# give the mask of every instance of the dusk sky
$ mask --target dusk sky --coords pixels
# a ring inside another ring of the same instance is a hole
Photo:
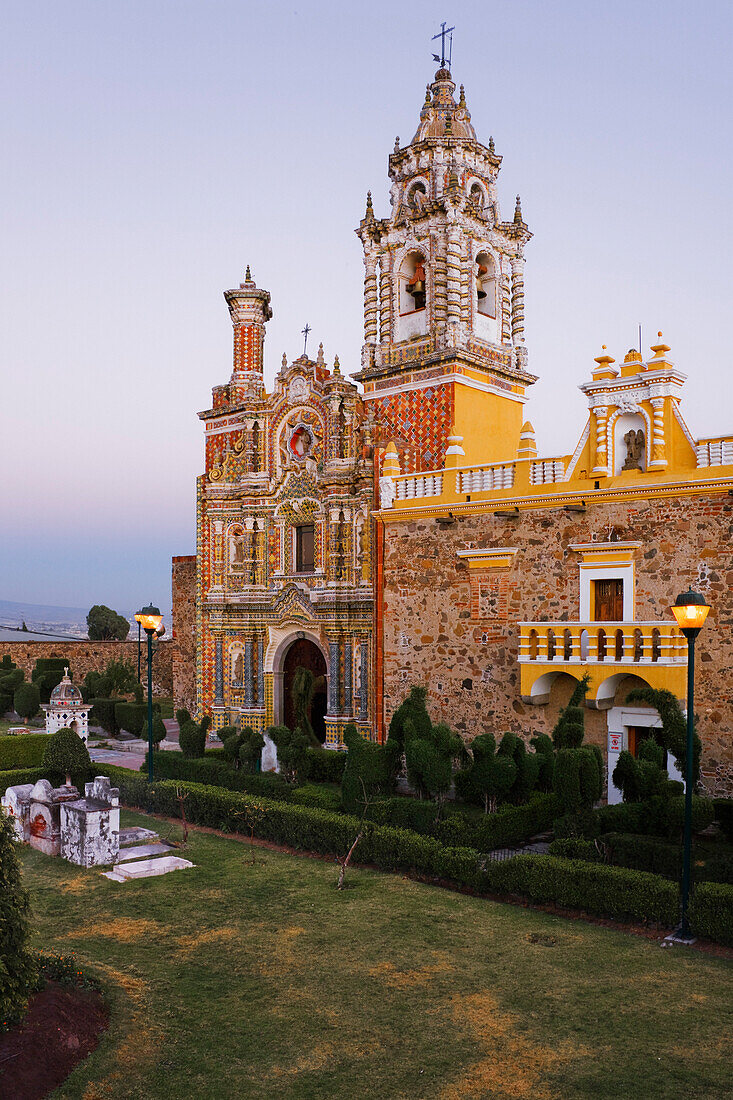
[[[504,156],[499,182],[503,218],[511,218],[517,192],[534,238],[526,248],[526,334],[530,370],[540,376],[527,406],[543,457],[571,452],[585,421],[586,402],[579,390],[604,342],[618,361],[635,342],[642,322],[645,354],[661,328],[676,366],[689,377],[682,410],[695,437],[733,431],[729,320],[733,286],[731,2],[516,0],[444,4],[258,3],[218,0],[65,1],[6,3],[0,47],[3,242],[0,250],[3,419],[1,439],[4,524],[0,599],[83,606],[104,602],[127,614],[144,601],[170,608],[170,557],[195,550],[195,476],[202,470],[202,426],[196,416],[231,372],[231,327],[222,291],[241,282],[248,262],[257,283],[271,291],[274,317],[267,327],[266,379],[302,351],[301,328],[312,325],[311,351],[322,341],[328,362],[338,353],[343,372],[358,370],[362,333],[362,249],[355,233],[370,188],[378,218],[388,213],[387,157],[398,134],[403,144],[411,139],[434,66],[431,38],[444,18],[455,24],[452,76],[463,85],[478,137]]]

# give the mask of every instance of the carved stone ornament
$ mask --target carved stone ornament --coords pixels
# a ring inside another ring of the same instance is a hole
[[[621,414],[632,414],[639,413],[641,410],[638,404],[629,400],[623,400],[619,403],[618,407]]]
[[[303,400],[308,395],[308,386],[306,380],[301,376],[296,376],[290,383],[288,390],[288,398],[291,402]]]
[[[379,478],[380,504],[380,508],[385,509],[392,508],[394,503],[395,495],[395,484],[393,478],[386,476]]]

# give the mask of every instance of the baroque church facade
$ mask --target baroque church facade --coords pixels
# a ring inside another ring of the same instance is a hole
[[[289,687],[297,665],[309,666],[318,678],[312,723],[328,747],[340,747],[345,723],[354,721],[364,736],[383,740],[392,714],[413,682],[427,685],[432,715],[458,729],[469,742],[480,731],[550,732],[578,677],[589,671],[586,736],[604,748],[610,776],[618,753],[660,722],[653,707],[625,704],[630,689],[641,684],[670,691],[684,701],[688,653],[668,607],[689,584],[703,592],[713,608],[701,640],[698,688],[704,783],[715,793],[733,786],[733,694],[725,685],[733,669],[733,557],[733,436],[697,439],[690,433],[679,408],[686,377],[674,366],[661,333],[647,358],[631,350],[619,366],[604,346],[581,389],[589,401],[588,421],[576,445],[563,456],[538,457],[533,428],[523,413],[532,382],[524,336],[524,249],[531,237],[518,198],[510,220],[502,220],[497,187],[501,157],[476,137],[463,90],[442,67],[428,87],[414,139],[389,154],[390,215],[378,218],[369,195],[358,233],[364,253],[364,339],[356,386],[319,355],[283,362],[270,394],[265,389],[262,357],[271,296],[250,278],[225,295],[234,328],[233,370],[228,384],[214,387],[211,408],[201,413],[207,461],[197,489],[197,555],[173,560],[176,701],[213,715],[214,729],[237,722],[260,729],[292,720]]]

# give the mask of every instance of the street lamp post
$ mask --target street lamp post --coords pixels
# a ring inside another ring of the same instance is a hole
[[[161,632],[162,617],[159,608],[149,605],[141,610],[136,617],[147,635],[147,646],[148,696],[147,701],[148,719],[148,779],[152,784],[153,778],[153,752],[154,748],[153,733],[152,665],[152,643],[153,635]]]
[[[693,938],[690,931],[688,919],[688,907],[690,888],[692,797],[693,777],[694,692],[695,640],[705,622],[710,608],[702,595],[689,589],[686,593],[679,594],[672,609],[678,624],[688,643],[687,699],[687,737],[686,760],[684,835],[681,916],[680,925],[676,932],[676,939],[689,941]]]

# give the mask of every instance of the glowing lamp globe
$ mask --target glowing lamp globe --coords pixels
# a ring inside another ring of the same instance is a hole
[[[679,595],[671,609],[680,628],[684,630],[692,630],[699,631],[704,624],[710,609],[704,598],[701,594],[690,590]]]
[[[146,632],[155,633],[160,629],[162,622],[162,616],[159,608],[152,605],[140,609],[142,610],[134,617],[139,621]]]

